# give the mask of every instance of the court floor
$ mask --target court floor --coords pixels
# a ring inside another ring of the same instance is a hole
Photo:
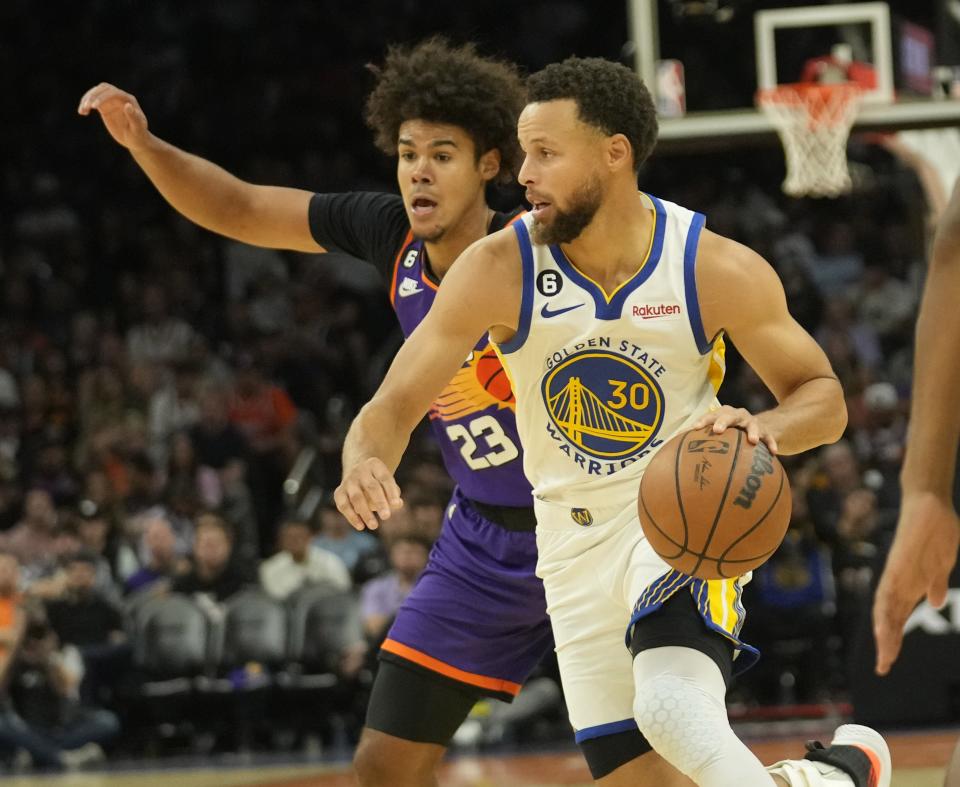
[[[76,773],[44,778],[29,776],[4,779],[4,784],[10,787],[169,787],[173,784],[180,787],[355,787],[346,765],[328,765],[213,767],[200,767],[139,772]],[[440,781],[442,787],[587,787],[590,783],[588,772],[578,752],[570,750],[552,753],[466,756],[452,757],[444,766]],[[893,787],[941,787],[944,769],[957,739],[957,730],[932,733],[904,733],[888,736],[895,766]],[[802,750],[803,738],[782,738],[777,740],[753,741],[750,746],[765,763],[796,755]]]

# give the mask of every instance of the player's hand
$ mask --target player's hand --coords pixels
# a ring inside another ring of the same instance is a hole
[[[367,528],[373,530],[378,528],[380,520],[388,519],[393,511],[398,509],[403,505],[400,489],[386,465],[376,457],[364,460],[348,470],[334,493],[334,500],[339,510],[355,529],[360,530]]]
[[[78,113],[85,116],[96,110],[99,113],[106,128],[116,142],[132,151],[146,146],[153,137],[148,130],[147,118],[140,107],[136,97],[108,83],[101,83],[86,92],[79,102]]]
[[[902,643],[904,625],[919,601],[924,597],[934,608],[942,608],[946,602],[949,576],[955,564],[960,543],[960,521],[950,502],[931,493],[904,495],[894,541],[879,583],[873,606],[873,626],[877,649],[876,673],[886,675],[899,655]]]
[[[735,427],[743,429],[747,435],[748,442],[755,445],[762,440],[774,456],[778,450],[776,440],[759,419],[744,408],[735,408],[725,405],[717,409],[704,414],[691,428],[699,429],[711,426],[713,434],[720,434],[728,428]]]

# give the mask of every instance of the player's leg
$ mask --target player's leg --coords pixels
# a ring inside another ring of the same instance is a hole
[[[706,625],[690,592],[685,588],[674,593],[657,611],[638,619],[631,630],[631,650],[635,655],[633,665],[635,685],[634,712],[640,730],[660,755],[697,784],[706,787],[769,787],[773,782],[762,764],[731,729],[726,710],[725,697],[732,670],[734,647],[732,642]]]
[[[946,773],[946,778],[944,787],[960,787],[960,741],[958,741]]]
[[[622,531],[622,522],[604,520],[602,511],[591,511],[597,522],[585,529],[571,520],[569,508],[538,502],[538,543],[540,554],[538,572],[543,579],[549,605],[560,672],[570,721],[594,781],[604,787],[689,787],[692,783],[656,754],[637,729],[632,710],[633,681],[631,656],[624,642],[624,626],[630,608],[625,606],[619,589],[629,552],[630,536]]]
[[[597,779],[595,783],[600,787],[693,787],[694,783],[680,773],[656,752],[650,751],[642,756],[632,759],[619,767],[607,776]]]
[[[499,524],[483,517],[457,492],[448,507],[441,535],[418,582],[400,610],[381,649],[379,671],[373,687],[365,728],[355,755],[355,767],[362,787],[436,784],[434,771],[453,735],[480,696],[491,696],[510,701],[552,643],[542,585],[535,575],[536,547],[532,515],[526,530],[523,522],[512,521]]]
[[[631,631],[631,649],[637,654],[633,663],[636,686],[635,712],[639,728],[660,755],[702,787],[834,787],[882,787],[889,785],[891,769],[889,753],[881,736],[871,729],[847,724],[838,729],[830,746],[813,749],[805,759],[786,761],[766,769],[732,731],[726,714],[725,695],[732,669],[733,642],[706,624],[706,615],[719,611],[708,604],[698,605],[687,588],[676,593],[656,611],[638,620]]]
[[[448,742],[477,700],[479,693],[458,688],[438,675],[434,676],[423,670],[383,661],[374,683],[365,726],[354,756],[354,767],[360,787],[431,787],[437,784],[435,771],[445,752]]]

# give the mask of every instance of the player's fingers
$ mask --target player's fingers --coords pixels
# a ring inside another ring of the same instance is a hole
[[[949,573],[935,576],[931,580],[927,589],[926,596],[928,603],[936,609],[940,610],[946,605],[949,585]]]
[[[348,521],[353,528],[359,531],[364,530],[364,526],[362,521],[353,508],[348,496],[342,485],[334,491],[334,501],[339,511]]]
[[[716,411],[710,411],[701,416],[692,426],[691,428],[695,430],[704,428],[713,423],[719,413]]]
[[[361,485],[366,500],[371,509],[377,513],[381,520],[389,518],[391,513],[391,507],[387,499],[387,496],[380,481],[372,475],[362,479]]]
[[[105,100],[116,94],[123,94],[120,90],[114,86],[108,83],[100,83],[89,91],[84,97],[82,104],[88,112],[93,109],[97,109],[101,104]]]
[[[396,509],[403,505],[400,488],[386,466],[381,463],[372,468],[374,476],[380,484],[386,496],[388,502],[391,508]]]
[[[873,630],[876,647],[876,653],[875,670],[878,675],[884,675],[888,673],[899,648],[896,642],[896,637],[892,635],[889,620],[888,604],[882,588],[880,588],[875,599],[873,610]]]
[[[759,423],[754,419],[750,419],[746,424],[746,430],[748,442],[753,445],[757,445],[761,438],[761,432]]]
[[[78,105],[78,111],[82,114],[88,114],[90,110],[93,97],[102,92],[105,83],[99,83],[99,84],[87,90],[82,96]]]
[[[887,674],[899,655],[902,643],[904,625],[912,609],[912,603],[905,603],[903,598],[888,584],[882,580],[876,595],[873,611],[874,634],[877,647],[876,672],[881,675]]]
[[[877,651],[875,670],[877,674],[882,676],[888,674],[899,655],[902,644],[902,629],[896,629],[882,623],[879,627],[875,628],[875,636]]]
[[[373,530],[377,529],[379,523],[374,513],[372,512],[362,488],[354,484],[348,484],[346,491],[351,504],[359,519],[366,528]]]

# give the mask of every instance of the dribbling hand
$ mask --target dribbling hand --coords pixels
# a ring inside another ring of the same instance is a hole
[[[144,146],[150,141],[147,118],[140,107],[136,97],[108,83],[101,83],[86,92],[79,102],[78,113],[84,116],[89,115],[91,111],[98,111],[105,126],[116,142],[132,151]]]
[[[902,645],[904,625],[917,604],[924,596],[934,608],[942,608],[946,602],[949,577],[956,562],[960,538],[960,521],[950,502],[932,493],[913,493],[904,496],[894,541],[879,583],[873,607],[873,626],[877,649],[876,672],[881,675],[887,674],[898,656]]]
[[[361,531],[365,528],[373,530],[377,529],[381,520],[388,519],[393,511],[397,510],[403,505],[400,489],[386,465],[378,458],[370,458],[362,461],[344,473],[341,483],[334,492],[334,500],[338,509],[354,528]]]
[[[776,455],[778,451],[777,441],[759,419],[744,408],[735,408],[728,405],[724,405],[718,409],[708,412],[695,422],[691,428],[695,430],[711,426],[713,434],[720,434],[728,428],[737,427],[745,430],[749,444],[756,445],[759,441],[763,441],[772,454]]]

